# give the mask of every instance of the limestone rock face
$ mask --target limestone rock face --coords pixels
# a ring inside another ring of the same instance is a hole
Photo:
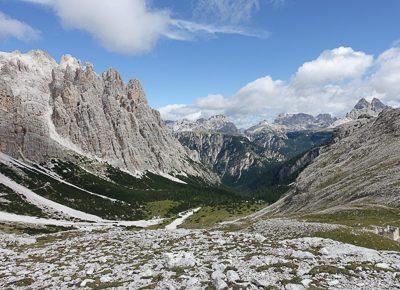
[[[260,169],[272,162],[280,161],[285,157],[281,154],[270,150],[257,145],[245,138],[247,137],[230,135],[219,133],[195,132],[181,132],[175,133],[179,141],[193,152],[196,152],[199,160],[205,165],[211,169],[224,180],[229,180],[229,182],[237,181],[241,177],[248,173],[253,169]]]
[[[70,56],[63,56],[60,65],[43,51],[32,51],[25,54],[18,52],[0,53],[0,150],[14,157],[21,157],[40,162],[52,157],[64,158],[74,153],[106,162],[114,166],[134,172],[147,170],[157,172],[196,175],[215,181],[215,176],[201,168],[201,166],[192,160],[186,151],[180,144],[166,129],[161,121],[159,113],[148,106],[146,96],[138,80],[132,80],[125,84],[117,71],[110,69],[100,75],[96,74],[91,64],[82,64],[76,59]]]

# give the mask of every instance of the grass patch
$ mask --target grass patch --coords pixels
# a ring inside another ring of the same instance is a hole
[[[346,226],[366,227],[374,225],[379,226],[385,226],[389,225],[393,226],[400,227],[400,209],[395,208],[383,207],[378,207],[374,208],[354,208],[354,209],[337,212],[330,214],[319,214],[307,215],[300,218],[307,221],[330,223],[348,225]]]
[[[202,207],[201,209],[186,220],[182,227],[190,229],[197,228],[209,228],[223,221],[230,220],[248,215],[257,211],[263,208],[268,205],[266,203],[248,202],[242,202],[238,203],[231,203],[231,204],[212,207],[210,206]]]
[[[170,271],[175,272],[175,273],[174,277],[177,278],[185,274],[185,270],[188,268],[184,267],[181,267],[178,266],[170,268]]]
[[[163,200],[159,201],[155,201],[149,202],[146,205],[145,209],[148,213],[150,216],[154,216],[154,217],[158,216],[163,217],[172,217],[172,216],[171,212],[173,208],[179,205],[179,202],[170,200]]]
[[[0,223],[0,232],[17,234],[21,234],[23,233],[31,235],[48,234],[54,233],[71,230],[72,230],[76,229],[72,227],[52,226],[43,226],[35,225],[31,226],[27,224],[19,224],[15,223],[11,224],[5,223]]]
[[[302,278],[297,276],[295,277],[294,277],[290,279],[286,279],[280,280],[280,282],[282,285],[293,284],[301,284]]]
[[[267,270],[271,268],[271,266],[267,265],[264,265],[260,266],[255,269],[257,273],[258,272],[262,272]]]
[[[30,278],[24,278],[22,279],[17,281],[13,283],[9,284],[9,286],[14,285],[12,286],[21,287],[27,287],[31,285],[33,282],[34,284],[34,280]]]
[[[340,274],[344,275],[351,276],[351,275],[348,269],[339,268],[331,265],[320,265],[322,266],[317,266],[311,269],[309,273],[310,275],[314,276],[320,273],[336,274]]]
[[[377,250],[381,250],[400,251],[400,243],[397,242],[370,232],[361,231],[357,230],[345,229],[338,229],[330,231],[317,232],[312,235],[317,237],[330,239],[345,243],[351,244],[362,247],[369,248]]]
[[[318,185],[318,189],[324,189],[332,185],[337,183],[338,182],[342,179],[343,179],[343,174],[342,174],[340,169],[336,171],[334,175],[330,177],[326,180]]]

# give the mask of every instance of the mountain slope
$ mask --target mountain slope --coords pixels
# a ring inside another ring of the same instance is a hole
[[[339,208],[358,205],[372,206],[377,205],[400,206],[400,109],[386,109],[376,118],[363,118],[341,126],[336,129],[334,137],[335,142],[325,148],[318,158],[302,172],[296,181],[295,186],[287,195],[274,205],[270,209],[283,213],[305,212],[313,212],[321,210],[331,210]]]
[[[233,192],[206,182],[198,177],[182,176],[178,179],[147,172],[140,176],[134,176],[108,164],[87,160],[79,164],[56,159],[40,164],[27,161],[23,162],[0,152],[0,190],[4,193],[1,197],[0,208],[0,213],[5,212],[12,214],[26,215],[28,214],[39,217],[66,219],[75,218],[79,220],[96,220],[102,222],[106,220],[122,220],[127,221],[147,219],[162,216],[170,216],[193,207],[220,204],[226,205],[241,199]]]
[[[144,93],[138,81],[132,80],[125,84],[116,70],[110,69],[100,75],[96,74],[91,64],[82,65],[79,61],[70,56],[64,56],[59,65],[43,51],[31,51],[26,54],[16,52],[0,54],[0,151],[17,158],[24,158],[37,162],[44,162],[52,158],[71,159],[71,156],[78,155],[105,162],[133,173],[151,171],[156,173],[189,175],[198,176],[213,182],[218,181],[215,176],[191,160],[183,147],[170,134],[163,125],[158,112],[149,107]]]
[[[199,132],[181,132],[175,134],[182,145],[187,147],[195,152],[201,162],[213,170],[217,175],[221,177],[223,183],[230,185],[234,185],[249,171],[256,168],[261,168],[272,162],[276,162],[283,159],[282,155],[259,146],[250,141],[245,137],[241,136],[237,136],[219,133]]]

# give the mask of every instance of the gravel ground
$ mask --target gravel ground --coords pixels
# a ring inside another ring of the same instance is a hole
[[[258,222],[252,227],[243,231],[229,232],[218,230],[129,230],[122,228],[86,229],[32,237],[24,234],[0,234],[0,288],[88,288],[109,287],[159,289],[204,289],[208,287],[212,289],[264,289],[270,287],[278,289],[303,289],[311,286],[330,289],[400,289],[400,253],[372,250],[321,238],[292,238],[290,232],[305,232],[330,228],[330,225],[303,223],[290,220],[278,219]]]

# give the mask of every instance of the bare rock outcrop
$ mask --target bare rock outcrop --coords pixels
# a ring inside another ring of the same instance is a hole
[[[11,53],[0,52],[0,151],[18,158],[25,158],[39,162],[45,161],[52,157],[63,158],[76,154],[106,162],[112,165],[132,172],[147,171],[200,176],[211,181],[217,181],[216,177],[191,159],[187,152],[180,144],[166,129],[161,121],[159,113],[148,106],[145,94],[138,80],[131,80],[126,85],[116,70],[109,69],[100,75],[96,74],[91,64],[83,64],[71,56],[63,56],[59,64],[43,51],[31,51],[25,54],[16,51]]]

